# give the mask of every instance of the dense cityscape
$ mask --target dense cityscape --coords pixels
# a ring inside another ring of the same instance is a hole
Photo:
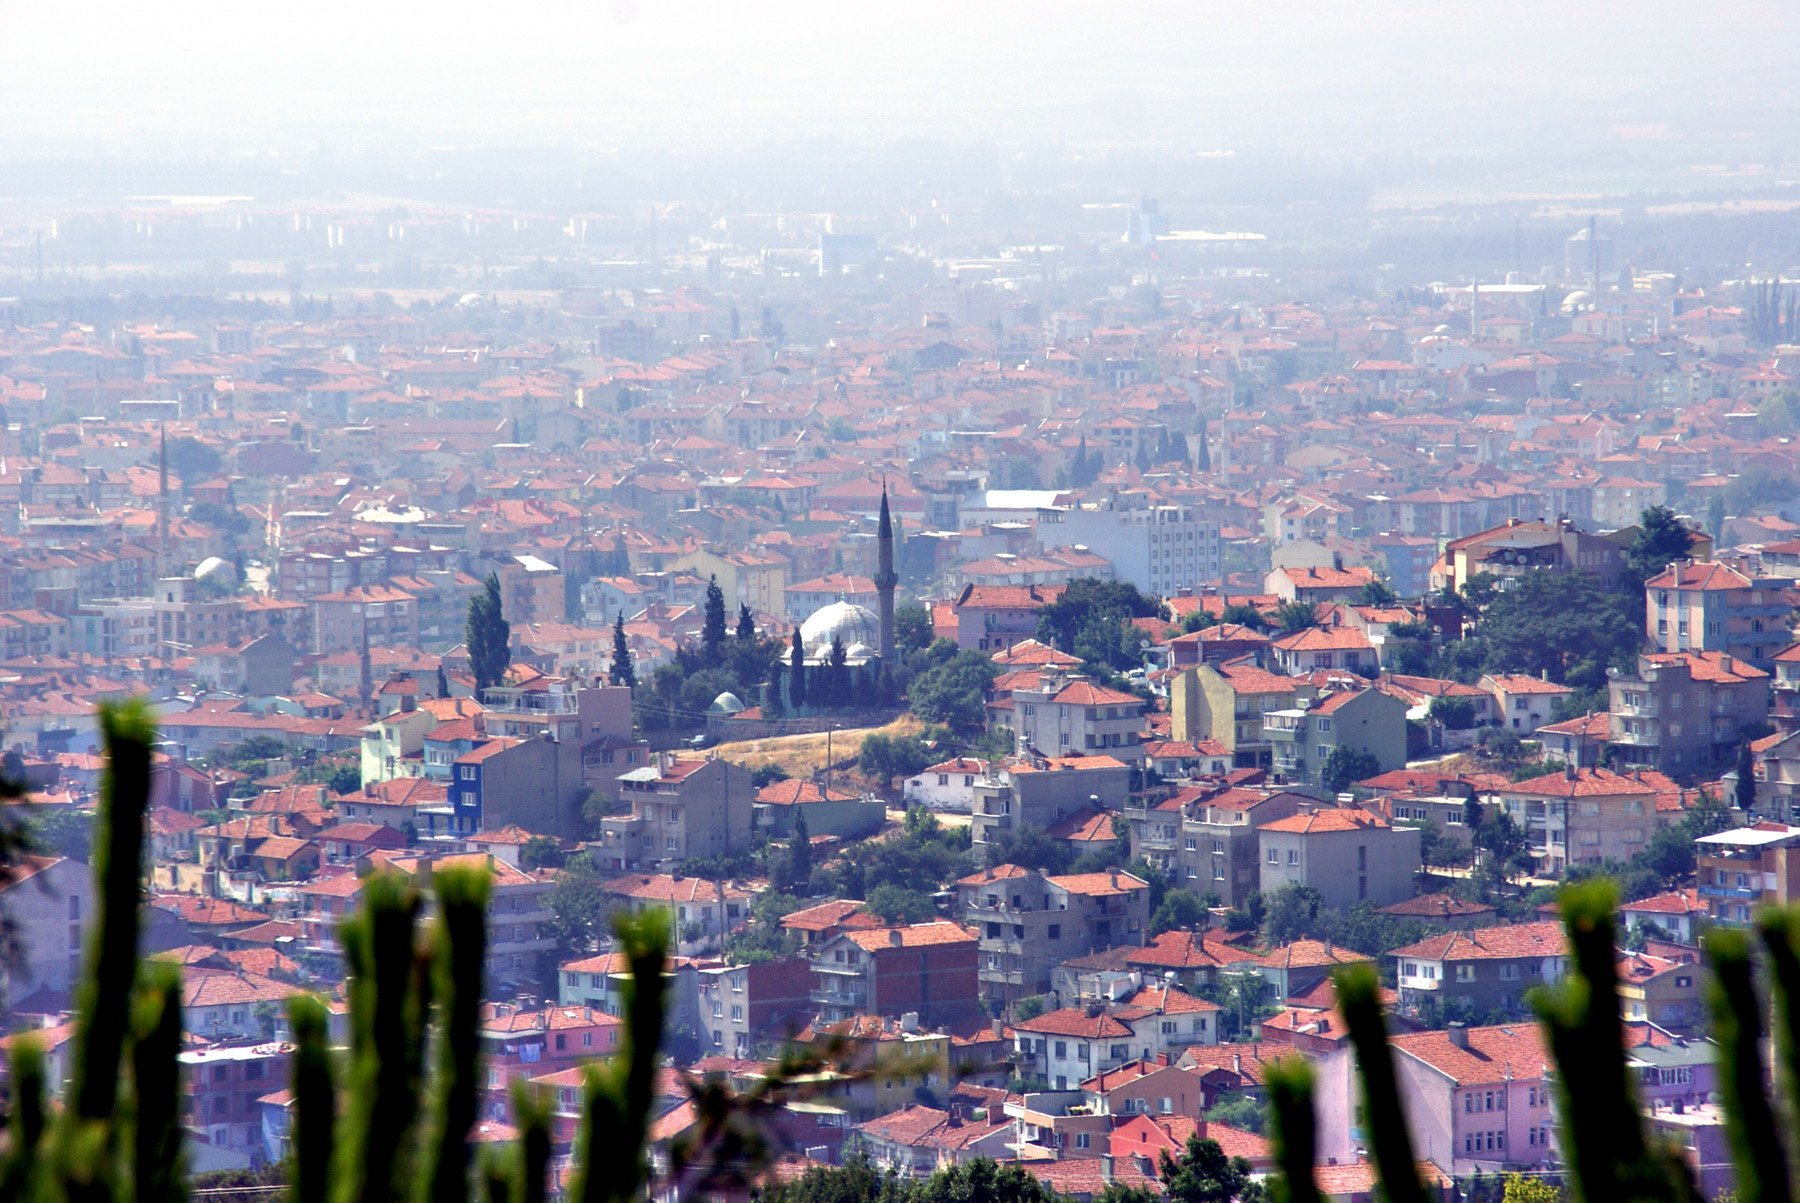
[[[1715,169],[1702,146],[1666,131],[1607,182],[1482,190],[1480,166],[1371,164],[1360,174],[1210,150],[1147,169],[1137,152],[900,151],[901,167],[827,171],[817,186],[770,182],[806,152],[780,151],[739,186],[648,169],[616,188],[559,185],[554,164],[467,152],[353,164],[329,187],[318,163],[129,173],[218,191],[126,191],[33,158],[0,198],[0,760],[33,847],[1,882],[3,1048],[41,1047],[54,1084],[76,1073],[83,950],[100,909],[92,868],[106,759],[97,707],[139,697],[157,722],[140,914],[143,957],[179,967],[186,1168],[219,1197],[287,1188],[294,1120],[292,998],[316,993],[348,1040],[344,926],[378,874],[433,896],[434,874],[473,867],[489,877],[475,1146],[516,1140],[520,1084],[548,1102],[553,1191],[567,1184],[588,1070],[623,1047],[632,979],[616,920],[652,911],[668,921],[667,1014],[648,1136],[649,1198],[1259,1200],[1276,1165],[1268,1074],[1286,1057],[1311,1064],[1320,1197],[1369,1203],[1380,1191],[1336,970],[1377,970],[1399,1092],[1426,1190],[1441,1203],[1558,1203],[1568,1162],[1553,1056],[1531,998],[1572,971],[1558,891],[1595,876],[1616,882],[1618,1011],[1643,1125],[1686,1159],[1702,1199],[1738,1198],[1706,952],[1708,936],[1800,899],[1800,237],[1791,156]],[[692,1155],[713,1133],[701,1082],[750,1093],[798,1048],[828,1049],[840,1067],[766,1107],[727,1184]],[[995,1172],[1042,1195],[954,1193],[952,1178]]]

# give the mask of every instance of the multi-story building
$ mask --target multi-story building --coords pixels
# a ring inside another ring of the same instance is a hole
[[[812,1001],[822,1022],[831,1023],[867,1014],[898,1018],[913,1014],[919,1022],[933,1025],[958,1022],[979,1013],[978,948],[976,935],[957,923],[937,921],[907,926],[848,930],[818,944],[811,954]]]
[[[1277,670],[1289,674],[1309,673],[1314,671],[1340,669],[1371,674],[1378,668],[1377,651],[1367,634],[1353,626],[1311,627],[1275,638],[1270,645],[1270,652]]]
[[[747,916],[751,892],[745,888],[728,882],[669,874],[632,873],[606,882],[602,891],[614,906],[635,913],[656,909],[667,911],[674,921],[674,946],[682,956],[692,956],[718,950],[725,934],[737,927]]]
[[[1166,1010],[1129,1001],[1112,1006],[1091,1005],[1085,1008],[1064,1008],[1014,1023],[1015,1054],[1021,1075],[1045,1081],[1056,1091],[1079,1090],[1084,1082],[1135,1060],[1149,1061],[1168,1056],[1173,1048],[1215,1044],[1217,1039],[1190,1041],[1174,1032]]]
[[[1441,933],[1389,953],[1396,963],[1401,1008],[1416,1015],[1429,1008],[1446,1017],[1482,1016],[1497,1011],[1519,1011],[1526,992],[1535,986],[1559,982],[1567,971],[1567,943],[1560,923],[1553,920]]]
[[[1642,849],[1656,829],[1681,819],[1687,802],[1673,780],[1655,771],[1617,772],[1602,768],[1576,769],[1572,764],[1563,770],[1505,785],[1495,790],[1490,798],[1524,832],[1541,876],[1561,876],[1571,864],[1599,864],[1609,860],[1625,861]]]
[[[1711,774],[1733,763],[1747,730],[1767,721],[1771,702],[1769,674],[1725,652],[1640,654],[1636,674],[1613,676],[1609,681],[1610,741],[1619,763],[1655,769],[1672,776],[1687,778]]]
[[[1290,710],[1316,694],[1317,688],[1310,680],[1276,674],[1245,660],[1214,665],[1203,663],[1170,679],[1171,738],[1184,741],[1213,740],[1232,752],[1236,767],[1268,767],[1271,747],[1264,734],[1264,716],[1267,712]]]
[[[1224,905],[1239,906],[1259,888],[1260,841],[1256,824],[1286,818],[1315,803],[1314,799],[1297,793],[1238,787],[1211,791],[1195,786],[1152,806],[1126,809],[1132,857],[1142,857],[1170,876],[1170,881],[1202,895],[1216,894]]]
[[[1306,566],[1277,566],[1264,577],[1264,591],[1285,600],[1315,603],[1334,601],[1348,602],[1356,600],[1363,590],[1378,581],[1375,571],[1367,567],[1347,567],[1333,565],[1320,567]]]
[[[980,956],[979,976],[985,996],[1010,1004],[1028,996],[1045,994],[1051,989],[1053,968],[1067,958],[1144,940],[1149,918],[1149,887],[1142,879],[1121,871],[1052,876],[1016,865],[1001,865],[960,879],[957,884],[960,915],[978,937]]]
[[[1555,700],[1573,693],[1570,687],[1525,674],[1489,674],[1482,675],[1477,687],[1492,696],[1497,722],[1516,732],[1525,733],[1533,732],[1552,721]]]
[[[1339,750],[1368,754],[1377,764],[1379,773],[1401,768],[1406,764],[1406,702],[1376,688],[1333,690],[1290,709],[1264,711],[1262,739],[1270,749],[1270,765],[1277,781],[1321,786],[1332,753]]]
[[[1416,895],[1416,878],[1420,865],[1421,829],[1414,827],[1396,827],[1368,811],[1334,806],[1256,825],[1261,847],[1260,888],[1265,895],[1288,885],[1305,885],[1317,890],[1328,907],[1345,910],[1365,900],[1380,908]]]
[[[1395,1036],[1390,1040],[1403,1110],[1415,1134],[1415,1153],[1452,1177],[1531,1170],[1552,1160],[1557,1122],[1553,1108],[1550,1075],[1554,1063],[1537,1023],[1524,1023],[1470,1028],[1454,1025],[1445,1030]]]
[[[286,1088],[291,1075],[292,1044],[272,1042],[259,1044],[188,1049],[179,1054],[183,1128],[201,1137],[209,1147],[247,1158],[252,1166],[261,1166],[267,1159],[263,1129],[263,1110],[259,1099]]]
[[[985,585],[969,584],[954,600],[935,603],[932,610],[935,635],[953,640],[963,650],[1001,651],[1036,635],[1040,610],[1056,601],[1063,591],[1062,585]]]
[[[1720,653],[1765,670],[1772,668],[1775,656],[1791,642],[1789,623],[1794,611],[1793,580],[1781,577],[1750,577],[1725,565],[1688,559],[1674,562],[1662,572],[1648,579],[1645,586],[1646,628],[1653,644],[1668,653],[1705,652]]]
[[[1502,591],[1519,578],[1533,572],[1578,573],[1592,577],[1605,588],[1617,584],[1626,566],[1624,546],[1605,536],[1580,530],[1566,518],[1552,522],[1513,519],[1496,528],[1450,540],[1427,576],[1431,590],[1462,589],[1474,575],[1493,575]]]
[[[385,584],[354,585],[344,590],[313,597],[309,603],[313,617],[311,652],[322,655],[340,652],[359,652],[365,645],[372,648],[418,646],[418,608],[411,594]]]
[[[619,776],[620,799],[631,808],[628,815],[608,817],[602,821],[602,842],[597,854],[614,868],[645,868],[671,865],[683,860],[725,855],[748,847],[751,838],[755,789],[746,769],[721,759],[680,758],[664,752],[653,763]]]
[[[805,958],[796,957],[753,964],[703,964],[696,967],[697,1015],[704,1043],[715,1053],[740,1058],[756,1056],[763,1047],[784,1042],[806,1026],[812,1015],[810,996],[813,982],[812,966]]]
[[[978,848],[992,841],[998,833],[1033,827],[1047,828],[1072,816],[1096,810],[1122,808],[1129,792],[1130,769],[1123,761],[1105,754],[1020,758],[975,779],[970,827],[972,841]]]
[[[1221,548],[1218,523],[1204,520],[1193,506],[1151,504],[1140,495],[1114,495],[1101,503],[1040,511],[1035,531],[1039,547],[1050,549],[1081,546],[1101,554],[1111,562],[1116,579],[1129,582],[1148,595],[1168,596],[1199,583],[1219,580],[1221,573]]]
[[[1800,898],[1800,826],[1760,821],[1754,825],[1702,836],[1696,842],[1698,888],[1712,922],[1746,925],[1763,906],[1786,905]]]
[[[92,872],[80,862],[62,857],[26,855],[6,881],[0,883],[0,915],[16,943],[13,954],[0,959],[0,1000],[9,1010],[41,990],[66,997],[73,994],[84,946],[84,935],[94,910]]]
[[[1145,702],[1135,695],[1102,686],[1086,678],[1045,669],[1031,687],[1014,688],[1011,695],[1011,722],[1017,750],[1021,755],[1063,756],[1106,755],[1135,766],[1143,756],[1140,740]]]

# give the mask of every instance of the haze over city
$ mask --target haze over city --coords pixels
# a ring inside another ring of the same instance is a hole
[[[262,1203],[405,1198],[780,1203],[1779,1203],[1790,1166],[1800,952],[1800,486],[1800,5],[1762,2],[1414,5],[712,3],[99,4],[0,4],[0,1110],[0,1196]]]

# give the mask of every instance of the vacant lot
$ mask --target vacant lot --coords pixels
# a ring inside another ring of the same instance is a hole
[[[828,733],[818,732],[718,744],[715,750],[722,757],[752,770],[769,765],[777,765],[794,778],[808,777],[825,767]],[[865,738],[874,733],[894,737],[918,734],[923,725],[909,714],[883,726],[846,729],[830,733],[830,755],[840,773],[855,761]]]

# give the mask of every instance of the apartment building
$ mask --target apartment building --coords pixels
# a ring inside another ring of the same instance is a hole
[[[970,829],[972,841],[978,848],[992,841],[997,833],[1032,827],[1048,828],[1069,817],[1098,809],[1114,810],[1122,807],[1129,793],[1130,769],[1123,761],[1105,754],[1020,758],[975,781]]]
[[[1010,718],[1017,752],[1022,755],[1064,756],[1107,755],[1133,766],[1142,761],[1141,733],[1146,702],[1138,696],[1102,686],[1086,678],[1053,670],[1044,670],[1032,686],[1012,690]]]
[[[1148,595],[1171,596],[1181,589],[1221,578],[1221,547],[1218,523],[1204,520],[1193,505],[1152,505],[1140,495],[1113,495],[1101,502],[1039,511],[1034,535],[1040,549],[1083,547],[1097,552],[1111,562],[1116,579],[1129,582]]]
[[[813,981],[811,1000],[822,1023],[832,1023],[867,1014],[897,1018],[912,1014],[922,1023],[933,1025],[958,1022],[980,1013],[977,936],[956,922],[938,921],[906,926],[843,931],[817,945],[810,956]]]
[[[311,652],[320,656],[341,652],[359,652],[362,647],[418,647],[418,607],[411,594],[386,584],[353,585],[341,591],[318,595],[308,602],[312,617]]]
[[[1225,906],[1238,906],[1259,888],[1260,837],[1256,825],[1285,818],[1317,804],[1315,798],[1292,792],[1240,787],[1218,790],[1192,786],[1152,806],[1126,809],[1132,857],[1143,857],[1169,876],[1171,881],[1202,895],[1215,894]]]
[[[963,878],[956,882],[960,915],[979,939],[979,979],[986,998],[1009,1003],[1051,991],[1053,969],[1063,960],[1119,945],[1141,943],[1148,928],[1150,887],[1140,878],[1118,870],[1100,873],[1052,875],[1014,865],[1000,865]]]
[[[1125,1003],[1109,1007],[1096,1004],[1083,1008],[1064,1008],[1014,1023],[1016,1063],[1021,1075],[1047,1082],[1054,1091],[1076,1090],[1099,1074],[1115,1070],[1134,1060],[1153,1060],[1170,1055],[1169,1034],[1164,1031],[1165,1013],[1154,1007]]]
[[[1276,674],[1245,660],[1216,664],[1202,664],[1170,679],[1171,738],[1182,741],[1213,740],[1231,752],[1235,767],[1269,767],[1271,748],[1264,731],[1264,715],[1270,712],[1291,710],[1315,696],[1318,688],[1308,679]]]
[[[1404,767],[1406,760],[1406,702],[1376,688],[1352,689],[1342,687],[1309,699],[1293,708],[1263,712],[1263,740],[1270,749],[1270,766],[1278,782],[1322,786],[1332,753],[1340,749],[1371,755],[1383,773]]]
[[[1614,676],[1609,682],[1610,741],[1621,763],[1655,769],[1671,776],[1688,778],[1711,774],[1734,763],[1746,729],[1767,720],[1771,705],[1770,678],[1767,672],[1724,652],[1640,654],[1635,674]]]
[[[1710,652],[1723,654],[1766,671],[1772,667],[1776,654],[1791,643],[1790,622],[1794,611],[1793,580],[1781,577],[1750,577],[1723,564],[1680,560],[1645,582],[1646,628],[1653,643],[1666,653]]]
[[[1496,719],[1499,723],[1522,735],[1536,731],[1552,721],[1554,705],[1557,699],[1574,693],[1570,687],[1525,674],[1483,674],[1476,687],[1492,695]]]
[[[753,964],[700,964],[695,970],[698,1021],[703,1040],[713,1053],[740,1058],[754,1057],[769,1045],[784,1042],[807,1025],[812,1016],[811,993],[814,978],[810,962],[801,956]]]
[[[1533,572],[1581,573],[1608,587],[1617,583],[1625,567],[1624,546],[1609,537],[1577,529],[1570,520],[1538,521],[1511,519],[1502,526],[1450,540],[1428,576],[1430,590],[1462,589],[1474,575],[1494,575],[1503,590],[1520,577]]]
[[[1657,828],[1680,820],[1687,806],[1682,791],[1670,778],[1653,771],[1618,772],[1602,768],[1577,769],[1571,764],[1562,771],[1507,784],[1495,790],[1490,797],[1526,835],[1539,874],[1559,878],[1571,864],[1598,864],[1610,859],[1624,862],[1642,848]]]
[[[1755,825],[1711,834],[1696,839],[1698,890],[1708,909],[1709,922],[1747,925],[1762,906],[1786,905],[1800,898],[1800,826],[1760,821]]]
[[[1262,853],[1259,882],[1264,895],[1288,885],[1304,885],[1317,890],[1329,908],[1346,909],[1365,901],[1380,908],[1415,896],[1422,834],[1418,827],[1394,826],[1369,811],[1335,806],[1261,823],[1256,826]]]
[[[263,1136],[262,1097],[285,1089],[289,1083],[294,1046],[280,1041],[257,1044],[186,1049],[179,1054],[181,1093],[182,1127],[203,1138],[209,1147],[245,1158],[252,1167],[264,1165],[268,1158]]]
[[[601,890],[612,905],[633,914],[655,909],[667,912],[674,921],[674,947],[682,957],[717,951],[724,937],[747,917],[751,892],[746,888],[726,882],[674,874],[631,873],[605,882]]]
[[[1396,962],[1401,1009],[1416,1015],[1429,1009],[1445,1016],[1483,1016],[1497,1011],[1522,1012],[1524,994],[1533,987],[1560,981],[1567,971],[1567,945],[1560,921],[1542,921],[1440,933],[1387,954]]]
[[[1343,669],[1372,675],[1378,667],[1378,652],[1366,633],[1353,626],[1311,627],[1274,638],[1270,645],[1270,653],[1277,670],[1293,675],[1321,670]]]
[[[16,942],[12,955],[0,959],[0,1002],[10,1009],[39,991],[65,996],[72,994],[79,971],[87,926],[94,913],[92,874],[85,864],[63,857],[25,855],[7,881],[0,882],[0,914]]]
[[[1536,1022],[1523,1023],[1470,1028],[1454,1025],[1445,1030],[1398,1035],[1390,1039],[1403,1109],[1414,1132],[1415,1154],[1451,1177],[1533,1170],[1553,1160],[1556,1121],[1550,1075],[1554,1062]]]
[[[659,754],[653,763],[619,776],[620,799],[631,808],[629,814],[602,819],[602,837],[597,854],[614,868],[652,868],[672,865],[682,860],[723,855],[747,847],[751,837],[755,791],[748,770],[719,758],[680,758],[668,752]]]

